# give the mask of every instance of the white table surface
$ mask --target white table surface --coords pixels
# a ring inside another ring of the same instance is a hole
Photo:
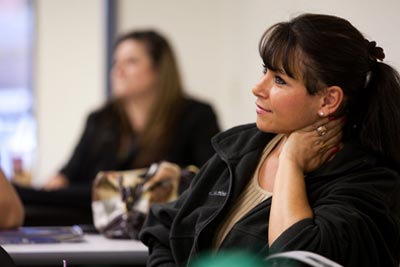
[[[33,244],[4,245],[2,246],[10,255],[17,265],[57,265],[62,266],[62,261],[66,260],[69,266],[80,264],[124,264],[145,265],[148,253],[148,248],[139,241],[133,240],[121,240],[109,239],[97,234],[85,234],[84,238],[84,242],[74,243]]]

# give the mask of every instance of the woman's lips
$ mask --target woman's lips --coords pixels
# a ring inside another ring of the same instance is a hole
[[[272,111],[268,109],[266,109],[257,104],[256,105],[256,110],[257,114],[262,114],[271,113]]]

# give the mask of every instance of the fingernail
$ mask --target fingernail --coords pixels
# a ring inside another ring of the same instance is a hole
[[[333,154],[337,154],[339,151],[339,147],[334,147],[333,151],[332,152]]]

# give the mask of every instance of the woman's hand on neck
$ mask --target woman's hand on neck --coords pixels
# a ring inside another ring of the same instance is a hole
[[[343,118],[333,119],[325,118],[303,129],[295,131],[288,135],[285,143],[280,154],[280,161],[284,161],[286,162],[290,161],[294,164],[305,174],[310,172],[316,169],[332,158],[339,150],[341,148],[342,130],[344,123]],[[321,136],[318,132],[318,128],[324,129],[325,133]]]

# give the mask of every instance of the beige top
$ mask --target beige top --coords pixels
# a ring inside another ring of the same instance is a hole
[[[215,238],[213,242],[213,248],[216,252],[224,240],[235,224],[249,212],[259,204],[272,196],[272,193],[261,188],[258,181],[259,173],[262,164],[273,149],[277,145],[284,135],[281,134],[276,136],[268,143],[263,152],[258,165],[252,178],[229,211],[228,212],[226,217],[217,229]]]

